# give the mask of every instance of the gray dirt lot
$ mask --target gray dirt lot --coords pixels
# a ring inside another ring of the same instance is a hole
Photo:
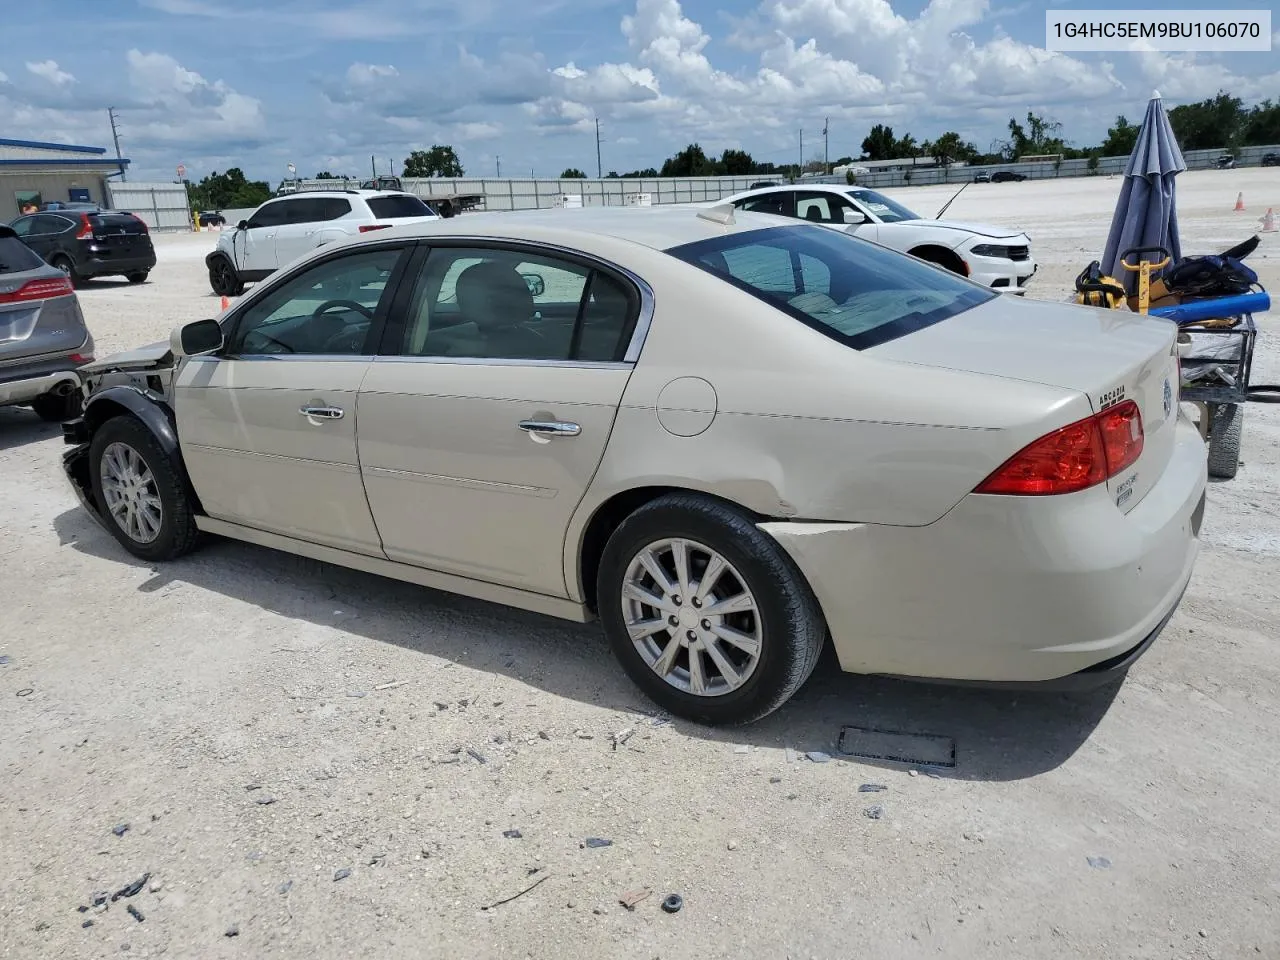
[[[131,559],[79,509],[60,472],[60,434],[25,410],[0,409],[0,656],[0,839],[0,957],[16,957],[266,957],[563,958],[1280,957],[1280,817],[1277,812],[1280,663],[1280,497],[1276,480],[1280,411],[1250,405],[1240,477],[1211,487],[1201,560],[1185,601],[1162,638],[1119,688],[1072,697],[957,690],[841,675],[828,660],[797,699],[765,722],[738,731],[655,723],[591,626],[572,626],[234,543],[217,541],[180,562],[153,568]],[[964,194],[951,216],[1028,224],[1043,264],[1035,294],[1058,299],[1101,239],[1118,180],[1008,184]],[[102,352],[161,338],[173,323],[215,313],[200,259],[213,237],[161,237],[159,266],[147,286],[93,282],[80,297]],[[817,764],[788,751],[833,750],[845,723],[954,736],[959,765],[946,777],[843,760]],[[1188,252],[1211,252],[1248,235],[1255,223],[1228,215],[1237,189],[1267,205],[1259,170],[1187,175],[1178,194]],[[1279,323],[1266,320],[1255,382],[1280,382]],[[1280,235],[1270,234],[1251,261],[1269,287],[1280,290]],[[96,890],[113,892],[147,873],[151,879],[137,895],[82,914]],[[668,916],[658,904],[669,891],[684,895],[684,911]],[[628,912],[618,896],[647,888],[653,893]],[[584,848],[586,837],[610,838],[611,847]],[[485,911],[540,880],[526,896]]]

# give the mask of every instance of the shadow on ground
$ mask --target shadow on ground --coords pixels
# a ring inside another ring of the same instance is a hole
[[[626,679],[595,624],[575,624],[452,595],[242,543],[210,538],[197,553],[156,569],[131,557],[82,509],[63,512],[53,523],[61,543],[90,556],[155,572],[138,590],[151,593],[177,582],[216,592],[282,615],[441,657],[480,670],[508,676],[553,694],[596,705],[651,714],[656,708]],[[828,650],[807,686],[788,704],[767,719],[748,727],[715,729],[675,720],[683,734],[717,742],[835,752],[844,725],[955,738],[957,763],[954,769],[937,771],[943,776],[974,780],[1013,781],[1046,772],[1065,762],[1089,737],[1114,700],[1119,684],[1072,696],[960,688],[844,674]],[[488,645],[478,642],[477,635],[496,638]]]
[[[30,408],[11,406],[0,408],[0,452],[56,437],[61,437],[61,424],[43,421]]]

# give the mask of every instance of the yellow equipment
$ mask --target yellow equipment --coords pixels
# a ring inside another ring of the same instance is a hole
[[[1113,309],[1120,309],[1126,306],[1127,293],[1124,287],[1116,278],[1102,274],[1099,261],[1092,261],[1076,279],[1075,284],[1077,304]]]
[[[1137,247],[1128,249],[1120,256],[1120,263],[1125,270],[1138,273],[1138,291],[1134,308],[1137,312],[1147,314],[1151,298],[1151,275],[1153,271],[1161,270],[1171,263],[1171,255],[1165,247],[1157,246]],[[1163,259],[1157,262],[1147,260],[1139,255],[1150,252],[1163,254]],[[1130,256],[1139,256],[1138,262],[1134,265],[1129,262]]]

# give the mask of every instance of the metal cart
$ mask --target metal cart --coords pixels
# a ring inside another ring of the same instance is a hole
[[[1242,315],[1233,327],[1210,322],[1179,325],[1179,342],[1192,344],[1191,350],[1182,359],[1183,381],[1180,400],[1195,404],[1200,411],[1199,428],[1208,445],[1208,473],[1214,479],[1233,479],[1238,471],[1242,431],[1257,332],[1252,313]],[[1196,350],[1197,338],[1203,344],[1209,336],[1237,339],[1222,341],[1222,349]]]

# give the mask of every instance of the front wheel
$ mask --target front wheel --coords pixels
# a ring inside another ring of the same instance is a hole
[[[739,509],[712,498],[691,494],[670,494],[650,502],[628,517],[611,536],[604,550],[597,579],[598,611],[617,660],[647,695],[667,711],[702,723],[721,724],[749,723],[776,710],[800,688],[813,671],[826,638],[826,624],[817,601],[799,569],[782,548]]]
[[[81,278],[76,271],[72,259],[64,254],[59,254],[50,259],[50,265],[62,271],[67,278],[71,281],[74,287],[79,287],[81,282]]]
[[[244,291],[244,286],[233,264],[223,256],[219,256],[209,268],[209,279],[214,294],[221,296],[239,296]]]
[[[1234,479],[1238,471],[1245,408],[1243,404],[1221,404],[1212,408],[1208,445],[1208,473],[1212,478],[1224,480]]]
[[[94,433],[90,448],[90,475],[95,499],[107,526],[119,542],[132,554],[147,561],[171,560],[191,550],[199,537],[192,506],[182,477],[149,430],[138,419],[125,415],[108,420]]]
[[[130,284],[142,284],[148,279],[149,273],[148,271],[137,271],[126,274],[126,278]]]

